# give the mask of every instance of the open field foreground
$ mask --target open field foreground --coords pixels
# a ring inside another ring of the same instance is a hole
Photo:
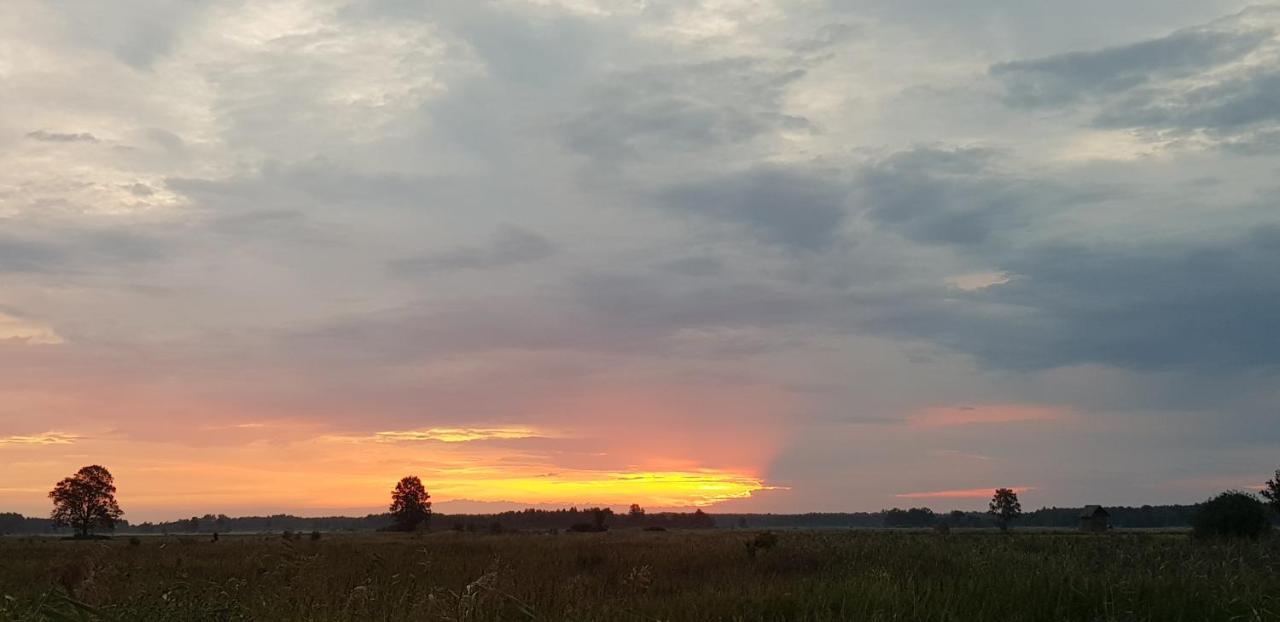
[[[591,534],[523,534],[335,535],[287,540],[278,535],[230,536],[214,542],[205,537],[150,537],[93,542],[0,538],[0,618],[11,620],[501,620],[724,620],[1135,621],[1280,620],[1280,542],[1197,543],[1180,534],[1071,535],[860,531],[802,531],[778,533],[774,546],[756,549],[749,542],[769,543],[753,531],[637,532]]]

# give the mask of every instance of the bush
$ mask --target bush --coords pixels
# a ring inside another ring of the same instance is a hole
[[[137,536],[133,536],[129,538],[129,545],[135,547],[141,545],[141,540]]]
[[[1228,491],[1203,503],[1194,513],[1191,520],[1194,537],[1240,537],[1257,538],[1267,533],[1271,527],[1266,509],[1262,503],[1251,494],[1237,491]]]
[[[310,535],[310,541],[317,541],[321,539],[321,533],[317,530],[313,530]]]
[[[745,543],[747,552],[749,557],[755,558],[758,551],[770,549],[777,545],[778,539],[776,535],[769,531],[765,531],[756,535],[753,539]]]

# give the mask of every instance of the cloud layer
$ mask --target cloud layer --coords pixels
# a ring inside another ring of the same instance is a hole
[[[0,460],[0,508],[43,513],[41,488],[92,459],[115,467],[130,510],[155,516],[206,511],[163,498],[157,473],[191,473],[225,507],[264,510],[263,484],[297,487],[296,508],[376,508],[395,478],[415,470],[442,500],[664,504],[778,511],[876,509],[909,497],[978,507],[976,490],[1019,484],[1032,504],[1191,501],[1274,468],[1280,348],[1280,220],[1273,204],[1280,157],[1280,6],[1222,0],[1052,3],[843,0],[689,0],[681,2],[308,0],[90,3],[17,0],[0,30]],[[334,445],[359,467],[346,478],[316,447]],[[329,483],[305,485],[307,472],[329,474]]]

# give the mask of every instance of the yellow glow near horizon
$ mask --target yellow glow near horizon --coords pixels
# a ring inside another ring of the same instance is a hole
[[[374,440],[386,442],[436,441],[448,443],[453,443],[483,440],[536,438],[545,436],[530,428],[519,427],[509,428],[433,428],[421,430],[397,431],[383,431],[374,433]]]
[[[29,514],[44,512],[47,502],[42,491],[86,462],[86,456],[111,455],[108,466],[116,477],[121,502],[130,521],[157,520],[202,513],[248,513],[286,511],[300,513],[358,513],[382,511],[396,481],[407,474],[420,477],[436,502],[462,501],[527,506],[625,507],[633,502],[649,508],[709,507],[725,501],[749,498],[754,492],[774,489],[751,467],[712,467],[689,460],[635,460],[617,447],[582,448],[544,447],[536,439],[556,438],[556,443],[578,442],[557,433],[525,428],[434,428],[408,432],[359,436],[315,436],[275,442],[239,440],[242,429],[224,426],[204,431],[209,439],[226,441],[199,446],[144,442],[102,433],[75,436],[59,432],[0,438],[0,445],[15,462],[22,459],[24,467],[0,484],[0,502]],[[475,441],[531,438],[532,445],[519,448]],[[253,427],[249,431],[293,432],[291,427]],[[174,490],[173,481],[184,481],[183,490]]]
[[[56,432],[49,432],[44,434],[34,435],[17,435],[0,437],[0,445],[8,444],[11,445],[68,445],[73,443],[79,438],[78,436]]]
[[[729,500],[750,497],[754,492],[777,488],[766,485],[762,479],[747,475],[711,470],[693,471],[615,472],[580,471],[534,476],[483,474],[478,477],[455,480],[447,478],[436,481],[437,489],[448,498],[539,503],[626,505],[632,502],[663,507],[702,507]]]

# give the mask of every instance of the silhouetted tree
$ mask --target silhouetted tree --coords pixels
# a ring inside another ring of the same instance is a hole
[[[703,511],[702,509],[698,508],[695,511],[691,519],[691,526],[697,528],[714,528],[716,525],[715,519]]]
[[[87,537],[95,527],[112,529],[123,513],[114,497],[116,490],[113,477],[106,468],[98,465],[82,467],[75,475],[59,481],[49,495],[54,505],[51,517],[57,526],[69,525],[75,528],[78,537]]]
[[[633,503],[630,507],[629,512],[628,511],[629,516],[638,518],[645,516],[645,510],[638,504]]]
[[[396,530],[407,531],[413,531],[421,525],[430,523],[431,507],[430,496],[425,489],[419,478],[415,476],[408,476],[401,479],[392,492],[392,502],[389,509],[395,521]]]
[[[1016,492],[1008,488],[1000,488],[995,491],[992,499],[989,504],[988,513],[993,516],[1002,531],[1007,531],[1011,522],[1021,516],[1022,510]]]
[[[1260,537],[1271,529],[1265,506],[1251,494],[1238,491],[1227,491],[1201,504],[1193,516],[1191,521],[1194,535],[1198,537]]]
[[[592,517],[593,524],[597,531],[605,531],[607,528],[607,522],[609,518],[613,516],[612,510],[608,508],[599,508],[598,507],[590,510]]]
[[[1261,492],[1262,496],[1267,499],[1268,503],[1274,512],[1280,514],[1280,469],[1277,469],[1274,477],[1266,482]]]

